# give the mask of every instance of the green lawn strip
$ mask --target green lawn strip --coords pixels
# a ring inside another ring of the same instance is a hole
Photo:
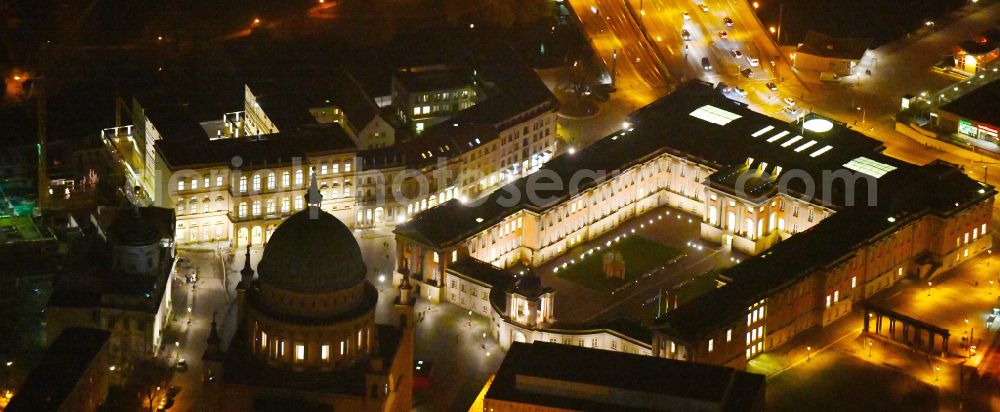
[[[580,251],[574,252],[576,262],[565,269],[559,271],[558,276],[594,290],[609,294],[626,282],[631,281],[657,267],[662,265],[680,255],[680,251],[652,240],[636,236],[632,236],[623,239],[609,248],[603,248],[585,256],[581,262],[579,257]],[[625,263],[625,280],[615,279],[607,279],[603,272],[603,257],[609,250],[622,253]]]

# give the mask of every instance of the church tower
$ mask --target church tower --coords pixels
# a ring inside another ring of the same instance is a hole
[[[414,307],[416,299],[412,294],[412,288],[410,284],[408,274],[404,276],[398,288],[399,296],[394,305],[394,311],[397,315],[399,323],[398,327],[402,333],[397,361],[405,366],[397,384],[412,387],[413,383],[413,376],[415,328],[415,314]],[[398,396],[397,405],[413,405],[412,392],[408,391],[400,391],[395,395]]]

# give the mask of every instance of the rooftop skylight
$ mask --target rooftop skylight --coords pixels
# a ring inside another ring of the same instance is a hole
[[[712,123],[720,125],[725,125],[741,117],[740,115],[728,111],[709,105],[704,105],[689,114],[699,119]]]
[[[774,129],[774,126],[770,125],[767,126],[759,130],[751,135],[753,137],[758,137]]]
[[[794,149],[795,152],[800,152],[807,149],[811,147],[817,143],[818,142],[814,140],[810,140],[810,141]]]
[[[771,137],[767,139],[767,143],[772,143],[782,138],[790,133],[790,132],[786,131],[782,131]]]
[[[827,145],[823,147],[810,154],[810,157],[815,157],[819,156],[828,151],[832,149],[833,147],[829,145]]]
[[[803,138],[801,135],[797,135],[792,138],[781,144],[781,147],[788,147],[795,143]]]
[[[858,157],[843,165],[846,168],[878,178],[882,177],[883,175],[896,169],[896,167],[891,165],[886,164],[864,157]]]

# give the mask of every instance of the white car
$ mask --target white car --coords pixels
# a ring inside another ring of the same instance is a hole
[[[750,65],[750,66],[755,67],[759,66],[759,60],[756,58],[749,55],[746,55],[746,57]]]
[[[709,10],[708,5],[703,3],[699,5],[699,8],[704,12],[708,12]]]
[[[796,103],[793,98],[788,97],[786,97],[781,100],[787,105],[790,106],[795,106],[796,104]]]
[[[686,12],[682,12],[682,16],[685,21],[689,21],[691,20],[691,16]]]

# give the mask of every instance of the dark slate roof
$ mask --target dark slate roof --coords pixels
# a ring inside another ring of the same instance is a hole
[[[359,246],[351,230],[334,216],[314,206],[310,206],[294,214],[279,225],[268,241],[257,269],[260,281],[278,288],[296,291],[301,293],[320,292],[328,292],[352,287],[364,280],[366,269]]]
[[[940,107],[940,110],[946,111],[954,114],[960,117],[972,120],[978,122],[1000,127],[1000,110],[997,109],[997,102],[1000,102],[1000,81],[995,80],[980,87]]]
[[[308,109],[324,106],[336,106],[343,110],[348,120],[357,128],[362,128],[380,112],[373,99],[364,91],[361,85],[351,74],[339,68],[308,69],[307,67],[282,68],[280,73],[259,72],[250,76],[246,82],[261,108],[276,125],[280,131],[317,123]]]
[[[432,247],[446,247],[483,230],[515,212],[523,209],[540,212],[559,205],[570,197],[615,176],[621,171],[666,152],[682,156],[716,168],[720,171],[710,178],[716,188],[732,190],[739,170],[749,157],[769,163],[768,170],[773,171],[775,165],[782,165],[784,172],[797,169],[814,176],[821,176],[824,170],[840,170],[848,160],[863,156],[902,168],[907,165],[879,154],[883,147],[881,143],[835,122],[832,130],[824,133],[814,133],[795,123],[787,123],[750,110],[744,104],[728,99],[707,83],[689,82],[673,93],[645,107],[632,116],[634,127],[614,133],[573,154],[564,154],[549,161],[538,172],[510,183],[478,201],[464,205],[456,199],[425,211],[395,229],[396,233]],[[690,113],[707,104],[740,115],[737,119],[723,126],[692,117]],[[564,183],[552,190],[537,190],[535,198],[523,195],[531,182],[548,183],[551,176]],[[800,143],[815,139],[818,143],[809,150],[794,152],[796,146],[782,147],[782,143],[798,135],[804,136]],[[572,176],[581,170],[595,172],[588,177],[573,181]],[[811,153],[826,145],[834,146],[832,150],[812,158]],[[838,191],[828,195],[834,206],[844,199]],[[767,143],[768,137],[787,131],[783,139]],[[751,135],[767,126],[774,128],[757,138]],[[817,189],[816,197],[823,199],[821,184]],[[774,189],[770,184],[759,189],[766,192]],[[568,182],[573,182],[577,185],[571,188]]]
[[[1000,47],[1000,29],[994,28],[981,34],[974,40],[964,41],[958,44],[960,48],[970,54],[983,54],[995,51]]]
[[[608,396],[587,399],[562,394],[542,393],[529,385],[517,382],[517,376],[534,377],[549,380],[611,388],[659,396],[719,403],[723,411],[749,411],[761,407],[765,385],[765,376],[736,370],[732,368],[604,350],[541,342],[529,344],[514,342],[508,351],[485,397],[491,399],[577,410],[612,410],[627,411],[650,410],[669,410],[673,405],[655,402],[649,404],[636,397],[618,399]]]
[[[11,400],[5,410],[11,412],[25,411],[36,412],[59,411],[69,395],[97,356],[105,346],[110,336],[110,331],[84,328],[67,328],[49,347],[40,363],[31,371],[22,387]]]
[[[113,241],[116,243],[129,246],[141,246],[154,244],[163,238],[152,223],[143,218],[138,208],[129,213],[125,213],[118,217],[111,227],[110,231]]]
[[[356,146],[340,125],[334,124],[327,124],[301,128],[298,130],[253,137],[211,140],[203,139],[183,141],[163,140],[157,142],[156,146],[172,170],[210,165],[221,165],[228,164],[238,156],[244,167],[263,167],[269,165],[275,166],[291,164],[294,158],[303,158],[309,155],[322,153],[345,152],[356,150]]]
[[[974,203],[995,195],[995,190],[968,177],[955,167],[939,161],[915,169],[894,171],[879,180],[877,206],[860,205],[842,210],[808,230],[777,244],[764,253],[748,259],[737,265],[722,271],[721,277],[731,280],[726,286],[713,290],[669,312],[653,326],[674,338],[689,342],[700,340],[711,332],[741,319],[750,305],[816,271],[834,265],[842,259],[850,256],[858,249],[902,227],[927,214],[948,216]]]
[[[872,38],[837,38],[813,31],[808,31],[802,43],[798,48],[796,52],[818,56],[841,59],[845,59],[860,60],[872,42]]]
[[[236,78],[230,75],[220,75],[195,81],[171,80],[155,77],[133,79],[124,87],[133,91],[132,96],[142,108],[146,116],[164,139],[172,140],[205,139],[208,133],[200,126],[203,121],[221,121],[224,113],[243,110],[243,101],[242,88]]]
[[[428,68],[406,69],[396,71],[393,76],[403,87],[408,93],[416,93],[455,89],[462,88],[473,84],[473,79],[472,70],[468,68],[456,67],[426,67]]]

